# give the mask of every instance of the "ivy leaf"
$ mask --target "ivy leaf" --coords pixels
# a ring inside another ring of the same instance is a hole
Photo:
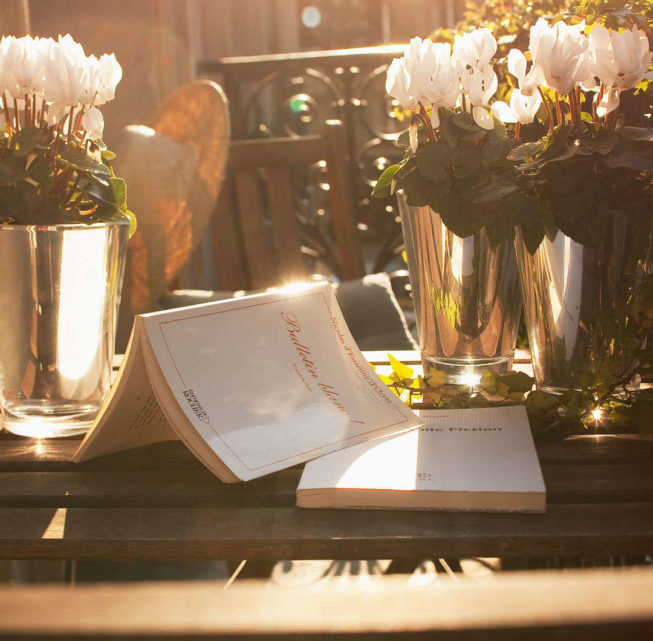
[[[414,376],[414,371],[408,366],[401,362],[393,356],[391,354],[387,354],[390,364],[394,373],[403,381],[408,380],[412,380]]]
[[[481,375],[480,386],[485,392],[492,395],[496,394],[496,374],[488,370],[483,370]]]
[[[534,379],[523,372],[515,371],[509,371],[504,375],[496,377],[497,390],[499,389],[499,385],[505,385],[507,389],[507,396],[512,393],[518,392],[523,394],[531,390],[534,383]]]
[[[432,367],[429,370],[429,375],[427,379],[428,386],[436,387],[440,387],[446,384],[447,378],[445,372]]]

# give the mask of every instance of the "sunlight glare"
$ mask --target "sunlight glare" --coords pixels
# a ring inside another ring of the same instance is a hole
[[[80,394],[79,384],[94,366],[100,372],[102,356],[98,351],[102,338],[104,303],[107,288],[105,270],[105,252],[106,228],[96,228],[77,233],[73,230],[64,233],[60,282],[57,367],[64,381],[62,392],[70,399]],[[93,389],[97,383],[96,377],[91,377],[83,382]]]
[[[416,489],[416,477],[418,458],[419,430],[414,430],[397,437],[381,440],[373,447],[357,458],[338,481],[337,487],[342,488],[411,490]],[[410,461],[410,465],[404,465],[403,461]],[[400,466],[397,461],[403,462]]]

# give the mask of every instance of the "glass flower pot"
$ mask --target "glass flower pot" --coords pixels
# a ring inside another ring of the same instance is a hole
[[[40,438],[79,434],[89,428],[110,388],[116,323],[126,255],[129,225],[117,223],[31,225],[0,225],[0,376],[0,401],[5,429],[16,434]]]
[[[484,368],[500,375],[511,369],[522,306],[518,272],[512,243],[503,242],[493,249],[486,233],[482,231],[465,238],[458,237],[444,225],[439,215],[429,207],[409,206],[404,193],[398,192],[398,197],[421,354],[425,372],[431,367],[445,372],[448,382],[459,384],[476,384]]]

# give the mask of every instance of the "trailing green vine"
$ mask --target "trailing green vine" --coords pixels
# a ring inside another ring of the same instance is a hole
[[[653,433],[653,389],[640,389],[615,386],[597,399],[597,386],[591,384],[579,390],[569,390],[560,395],[533,390],[534,379],[523,372],[509,371],[503,375],[498,375],[488,370],[483,371],[476,385],[464,385],[447,383],[445,372],[431,368],[426,377],[416,372],[409,366],[388,354],[392,372],[388,375],[379,374],[382,381],[407,405],[416,408],[455,409],[495,407],[525,404],[533,434],[563,437],[574,434],[628,432],[639,431],[642,436]]]

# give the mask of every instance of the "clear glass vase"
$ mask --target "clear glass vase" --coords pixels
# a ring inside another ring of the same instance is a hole
[[[461,239],[446,228],[439,215],[429,207],[415,207],[407,204],[405,194],[399,192],[398,197],[421,354],[425,371],[432,367],[445,372],[448,382],[459,384],[476,384],[484,368],[503,375],[512,365],[522,303],[513,243],[503,242],[493,249],[485,231]]]
[[[82,434],[92,423],[110,387],[116,323],[125,262],[129,225],[116,223],[97,224],[28,225],[0,225],[0,401],[5,429],[16,434],[40,438]]]

